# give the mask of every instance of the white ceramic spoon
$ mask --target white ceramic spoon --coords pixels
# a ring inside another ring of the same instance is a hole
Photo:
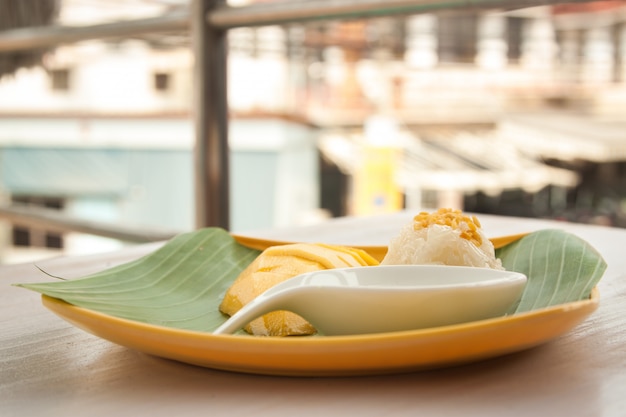
[[[506,314],[519,300],[527,280],[526,276],[520,273],[483,268],[431,265],[386,265],[326,270],[303,274],[285,281],[267,290],[241,309],[216,330],[214,334],[229,334],[237,331],[254,319],[272,311],[283,310],[294,312],[309,321],[321,334],[328,335],[360,334],[407,330],[446,325],[490,318]]]

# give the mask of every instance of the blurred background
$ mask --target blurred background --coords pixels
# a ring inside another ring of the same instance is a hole
[[[626,225],[626,1],[593,1],[506,10],[443,12],[343,21],[314,21],[290,25],[237,28],[228,32],[227,86],[229,105],[230,187],[230,229],[235,232],[312,224],[331,217],[450,207],[473,212],[554,219],[622,227]],[[0,206],[10,211],[34,207],[84,221],[170,232],[194,229],[194,58],[188,29],[129,37],[124,36],[70,43],[42,50],[0,52]],[[48,25],[81,26],[189,12],[190,0],[0,0],[0,46],[3,31]],[[127,244],[121,240],[18,223],[0,218],[0,263],[10,263],[61,255],[113,250]],[[232,6],[248,5],[254,1],[229,1]]]

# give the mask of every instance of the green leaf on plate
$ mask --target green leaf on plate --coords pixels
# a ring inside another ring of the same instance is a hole
[[[231,283],[260,252],[240,245],[224,229],[208,228],[177,236],[156,251],[138,260],[79,279],[54,282],[19,285],[43,294],[63,300],[71,304],[119,317],[137,321],[190,330],[211,331],[224,321],[224,317],[218,310],[219,303]]]
[[[21,284],[21,286],[75,305],[126,319],[188,330],[212,331],[225,321],[226,317],[218,311],[224,294],[236,277],[258,256],[260,252],[240,245],[224,229],[208,228],[177,236],[155,252],[135,261],[79,279],[33,284]],[[500,249],[496,253],[506,269],[518,271],[526,274],[529,279],[516,313],[587,298],[607,267],[605,261],[591,246],[576,236],[557,230],[545,230],[532,233],[521,239]]]
[[[591,291],[601,278],[607,266],[600,254],[586,242],[575,235],[556,229],[549,229],[532,233],[496,251],[496,256],[501,259],[505,269],[525,273],[529,279],[519,304],[514,311],[518,313],[589,298]]]

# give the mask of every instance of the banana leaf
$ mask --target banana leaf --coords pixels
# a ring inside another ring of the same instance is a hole
[[[218,306],[231,283],[261,252],[238,244],[227,231],[219,228],[206,228],[194,232],[178,235],[154,252],[142,258],[83,278],[53,282],[18,285],[72,304],[111,315],[136,321],[189,330],[210,331],[218,327],[225,319]]]
[[[208,228],[177,236],[156,251],[138,260],[78,279],[17,285],[72,304],[111,315],[137,321],[182,329],[211,332],[227,319],[217,309],[226,291],[233,281],[260,252],[237,243],[227,231],[217,228]],[[587,298],[606,268],[606,264],[598,252],[580,238],[559,230],[545,230],[532,233],[515,242],[497,250],[497,256],[502,260],[504,268],[525,273],[529,278],[525,291],[514,313],[532,310]]]
[[[501,259],[503,267],[508,270],[524,273],[529,278],[521,299],[514,312],[518,313],[589,298],[592,289],[597,285],[607,267],[606,263],[600,254],[590,245],[579,237],[558,229],[549,229],[532,233],[515,242],[496,250],[496,256]]]

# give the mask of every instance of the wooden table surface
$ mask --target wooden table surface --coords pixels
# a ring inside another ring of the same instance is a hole
[[[154,357],[113,344],[77,329],[43,307],[39,295],[9,284],[44,281],[46,277],[32,264],[0,266],[0,416],[199,416],[292,416],[323,415],[386,416],[390,415],[461,416],[626,416],[626,230],[535,220],[480,215],[480,219],[490,237],[555,227],[567,230],[585,239],[600,251],[608,263],[608,268],[599,286],[601,297],[600,308],[571,332],[547,344],[527,351],[468,365],[433,371],[384,376],[329,378],[298,378],[258,376],[217,371]],[[414,213],[401,212],[395,214],[361,218],[336,219],[318,226],[254,232],[249,235],[293,241],[318,241],[347,244],[385,244]],[[134,259],[153,250],[157,244],[134,247],[108,254],[60,258],[39,263],[51,274],[76,277]]]

